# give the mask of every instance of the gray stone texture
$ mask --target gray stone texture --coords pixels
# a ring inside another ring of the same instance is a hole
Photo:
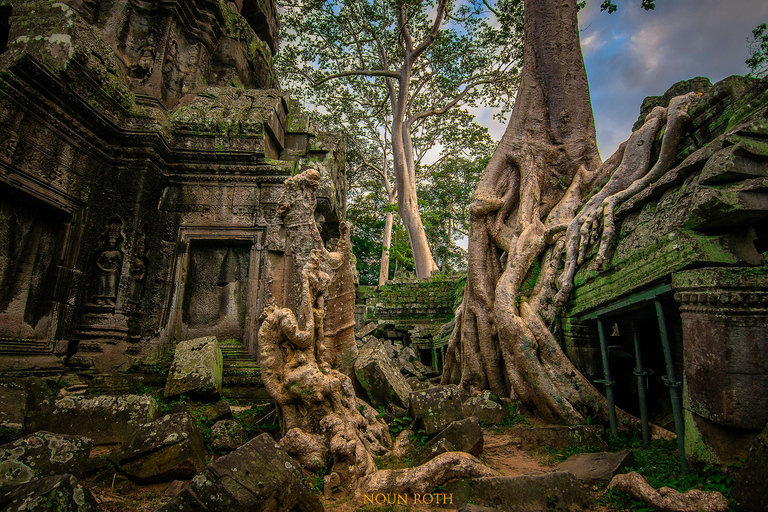
[[[46,477],[58,474],[69,473],[79,476],[83,474],[92,446],[92,442],[90,438],[79,436],[62,435],[44,431],[40,431],[10,443],[0,446],[0,489],[12,485],[22,484],[38,478]]]
[[[174,500],[160,508],[158,512],[174,512],[183,510],[210,511],[242,510],[288,512],[319,512],[324,509],[317,497],[309,488],[298,464],[265,433],[227,455],[219,458],[194,477]]]
[[[392,363],[379,340],[373,338],[363,346],[359,353],[354,366],[356,379],[365,390],[374,406],[385,406],[391,402],[406,409],[409,405],[409,396],[411,389],[406,380]]]
[[[29,431],[44,430],[65,434],[89,436],[96,445],[103,444],[121,443],[131,437],[137,427],[155,419],[158,413],[158,406],[154,399],[147,395],[133,395],[113,396],[106,395],[97,397],[77,396],[68,396],[57,399],[48,399],[41,404],[41,408],[31,418],[25,430]]]
[[[475,418],[470,417],[463,420],[453,422],[440,432],[431,440],[417,450],[414,459],[416,465],[422,464],[442,453],[449,451],[460,451],[468,453],[475,456],[479,456],[483,451],[484,438],[482,429]]]
[[[599,425],[578,425],[576,426],[522,427],[516,427],[509,433],[520,440],[520,445],[523,450],[530,451],[536,451],[546,447],[557,450],[565,449],[575,446],[589,446],[607,449],[607,444],[603,438],[604,428]]]
[[[766,496],[766,489],[768,489],[768,451],[768,425],[750,448],[746,458],[743,463],[741,470],[736,475],[733,490],[733,495],[742,507],[750,512],[768,512],[768,500]]]
[[[503,405],[493,399],[494,397],[490,391],[486,390],[482,394],[471,397],[463,403],[462,410],[464,415],[474,417],[478,420],[490,424],[497,424],[502,422],[506,415]]]
[[[136,428],[129,439],[121,446],[120,450],[110,456],[130,478],[142,483],[151,483],[181,479],[189,479],[205,467],[207,454],[200,431],[191,416],[186,413],[179,413],[164,416],[156,421],[142,425]]]
[[[462,398],[458,388],[454,385],[438,386],[421,391],[416,391],[410,394],[410,411],[412,416],[423,428],[428,435],[438,433],[451,423],[463,418],[462,405]]]
[[[28,396],[26,392],[20,389],[8,387],[0,387],[0,427],[6,432],[16,435],[21,433],[27,411],[27,404]]]
[[[537,475],[528,475],[513,477],[487,477],[452,481],[445,484],[445,492],[453,495],[453,506],[465,505],[470,502],[476,505],[494,508],[508,512],[546,512],[583,510],[591,500],[577,479],[569,473],[559,471]]]
[[[9,493],[0,492],[0,507],[6,512],[97,512],[101,509],[91,493],[80,485],[72,474],[61,474],[34,480],[16,487]]]
[[[239,422],[232,420],[222,420],[215,423],[211,429],[211,447],[216,450],[220,450],[231,451],[237,449],[247,441],[248,434]]]
[[[631,451],[612,452],[586,453],[578,454],[570,457],[556,467],[558,470],[567,471],[573,474],[577,479],[590,483],[599,483],[597,482],[609,483],[616,474],[623,473],[626,469],[635,466],[635,458]]]
[[[216,336],[208,336],[180,342],[176,347],[173,361],[168,376],[164,393],[164,397],[173,397],[185,394],[196,397],[218,397],[221,393],[223,370],[223,357]]]

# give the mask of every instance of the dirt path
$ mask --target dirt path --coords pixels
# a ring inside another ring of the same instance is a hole
[[[502,432],[496,433],[489,431],[484,431],[484,451],[481,457],[484,463],[504,476],[518,476],[528,474],[540,474],[555,471],[554,467],[544,462],[542,458],[535,457],[520,449],[515,438]]]

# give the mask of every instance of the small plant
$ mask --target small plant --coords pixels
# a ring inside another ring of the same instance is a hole
[[[657,489],[664,486],[673,488],[680,492],[695,489],[721,492],[729,499],[734,482],[728,467],[709,465],[691,467],[686,475],[681,474],[676,440],[657,440],[646,446],[637,435],[622,434],[617,437],[609,436],[609,450],[614,451],[631,449],[635,457],[635,466],[633,470],[643,475],[650,485]],[[638,511],[649,511],[653,509],[625,494],[611,489],[602,499],[614,508]]]
[[[151,394],[152,390],[149,386],[143,383],[139,383],[136,387],[135,392],[137,395],[146,395]]]
[[[508,404],[504,407],[506,415],[498,426],[505,427],[510,427],[519,424],[523,423],[527,423],[527,419],[525,417],[519,409],[519,401],[515,401]]]
[[[410,433],[408,438],[417,443],[418,446],[423,446],[429,441],[429,437],[426,433],[424,429],[419,429],[418,431]]]
[[[412,418],[406,416],[402,418],[394,418],[389,426],[390,433],[394,438],[401,432],[409,428],[413,422]]]

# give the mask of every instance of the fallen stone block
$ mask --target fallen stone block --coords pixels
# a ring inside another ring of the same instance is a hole
[[[95,512],[101,510],[92,494],[86,489],[79,485],[76,478],[70,474],[62,474],[34,480],[15,487],[11,493],[0,495],[0,506],[4,512],[50,512],[54,511]]]
[[[24,431],[44,430],[57,433],[90,437],[95,445],[121,443],[127,440],[139,425],[153,421],[158,415],[158,406],[153,397],[146,395],[131,395],[113,396],[106,395],[97,397],[73,396],[45,400],[38,411],[34,413]]]
[[[422,447],[417,450],[414,459],[415,465],[420,465],[440,454],[449,451],[459,451],[469,453],[475,456],[482,454],[484,441],[482,429],[475,418],[465,418],[467,419],[453,422]]]
[[[516,512],[548,512],[582,510],[589,502],[589,496],[575,477],[569,472],[559,472],[511,477],[494,477],[476,478],[452,481],[445,484],[445,493],[452,496],[453,506],[461,506],[470,503],[481,506]]]
[[[355,331],[355,337],[359,339],[363,339],[375,331],[378,327],[378,323],[369,322],[362,327],[359,331]]]
[[[608,447],[603,438],[604,428],[599,425],[578,425],[576,426],[564,426],[536,427],[524,426],[516,427],[510,431],[510,435],[520,438],[520,447],[526,451],[537,451],[545,447],[557,450],[567,449],[573,446],[591,446],[605,451]]]
[[[768,449],[768,425],[753,443],[748,452],[741,469],[736,475],[733,490],[733,495],[742,507],[751,512],[768,512],[768,498],[765,491],[768,487]]]
[[[648,504],[657,510],[664,512],[727,512],[730,508],[729,500],[721,493],[714,491],[703,491],[696,489],[691,489],[683,494],[669,487],[663,487],[657,490],[650,486],[640,474],[636,472],[617,475],[610,482],[608,489],[614,489],[631,495],[635,498]]]
[[[0,446],[0,489],[12,485],[27,483],[34,479],[42,478],[58,474],[69,473],[79,476],[83,474],[92,446],[92,439],[85,437],[64,435],[40,431],[10,443]]]
[[[27,412],[27,408],[28,396],[26,392],[20,389],[8,387],[0,387],[0,428],[2,428],[2,432],[0,432],[0,442],[8,441],[21,435],[23,426]]]
[[[298,464],[266,434],[262,434],[231,453],[217,459],[192,479],[186,487],[170,502],[161,507],[157,512],[198,511],[223,511],[227,510],[280,511],[321,512],[323,507],[319,500],[306,483]]]
[[[616,475],[625,472],[626,469],[635,465],[635,458],[631,451],[613,452],[583,453],[572,456],[557,466],[557,470],[567,471],[571,473],[578,479],[588,483],[609,482]]]
[[[462,408],[464,416],[470,416],[475,417],[478,421],[482,421],[489,424],[497,424],[502,422],[506,416],[506,412],[501,404],[493,399],[492,393],[486,390],[480,395],[471,397],[463,403]]]
[[[152,483],[175,480],[189,479],[205,467],[207,453],[200,433],[191,416],[186,413],[167,415],[156,421],[137,427],[131,438],[123,444],[118,452],[111,454],[110,458],[119,464],[123,472],[132,479],[144,483]]]
[[[435,434],[446,428],[451,422],[463,419],[461,394],[455,385],[448,386],[437,386],[421,391],[412,392],[410,396],[410,409],[412,417],[421,425],[427,435]]]
[[[232,420],[222,420],[215,423],[211,429],[211,448],[218,450],[231,451],[237,449],[247,441],[247,433],[239,422]]]
[[[380,341],[374,338],[362,348],[355,363],[355,376],[368,395],[373,406],[385,406],[391,402],[399,406],[407,408],[409,404],[409,396],[411,389],[407,382],[393,364],[390,358],[386,354]]]
[[[183,394],[200,398],[214,398],[220,396],[222,387],[223,369],[223,356],[216,337],[208,336],[180,342],[176,347],[172,364],[169,373],[164,392],[164,397],[174,397]]]

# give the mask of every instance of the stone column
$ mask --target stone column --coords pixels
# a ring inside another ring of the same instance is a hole
[[[749,443],[768,421],[768,303],[768,269],[763,267],[751,268],[714,267],[690,270],[673,274],[672,283],[676,299],[679,303],[683,326],[686,426],[686,450],[690,458],[715,462],[735,461],[744,454]]]

